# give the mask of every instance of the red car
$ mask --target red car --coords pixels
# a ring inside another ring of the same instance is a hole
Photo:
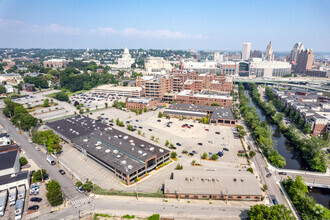
[[[209,131],[209,129],[205,129],[205,131]]]
[[[185,126],[183,125],[180,127],[185,128]]]
[[[242,150],[238,150],[238,153],[244,153],[244,151]]]
[[[191,126],[187,126],[187,128],[191,128]]]

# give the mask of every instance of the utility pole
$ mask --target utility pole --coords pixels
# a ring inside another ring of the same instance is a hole
[[[139,199],[138,195],[137,186],[138,185],[135,185],[135,189],[137,201]],[[137,183],[136,182],[136,184],[137,184]]]

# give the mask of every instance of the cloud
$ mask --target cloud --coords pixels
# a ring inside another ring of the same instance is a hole
[[[90,30],[90,33],[104,35],[121,35],[127,37],[143,37],[158,38],[179,39],[186,39],[190,38],[195,39],[208,39],[209,37],[204,35],[198,34],[200,35],[192,35],[183,33],[178,31],[162,30],[141,30],[134,28],[128,28],[121,30],[116,30],[109,27],[101,27],[99,28]]]
[[[19,20],[12,20],[0,19],[0,29],[9,32],[35,32],[39,30],[39,26],[34,24],[29,24]]]
[[[66,26],[62,26],[58,24],[51,24],[47,26],[42,29],[47,33],[57,33],[69,35],[77,35],[81,32],[79,28],[68,27]]]

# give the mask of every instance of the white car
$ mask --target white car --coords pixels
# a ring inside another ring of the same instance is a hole
[[[30,139],[28,139],[29,144],[30,143],[32,143],[34,142]]]
[[[39,151],[40,151],[40,148],[39,147],[35,147],[36,150]]]

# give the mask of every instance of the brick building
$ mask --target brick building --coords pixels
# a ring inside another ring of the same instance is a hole
[[[126,109],[130,110],[131,109],[136,109],[138,110],[146,108],[148,110],[154,107],[158,104],[157,100],[149,98],[141,97],[137,98],[128,98],[126,104]]]
[[[175,96],[175,100],[179,103],[191,104],[202,105],[211,105],[214,103],[219,104],[220,107],[225,107],[232,108],[232,97],[226,94],[212,93],[205,91],[203,91],[199,93],[195,93],[191,90],[183,90]]]

